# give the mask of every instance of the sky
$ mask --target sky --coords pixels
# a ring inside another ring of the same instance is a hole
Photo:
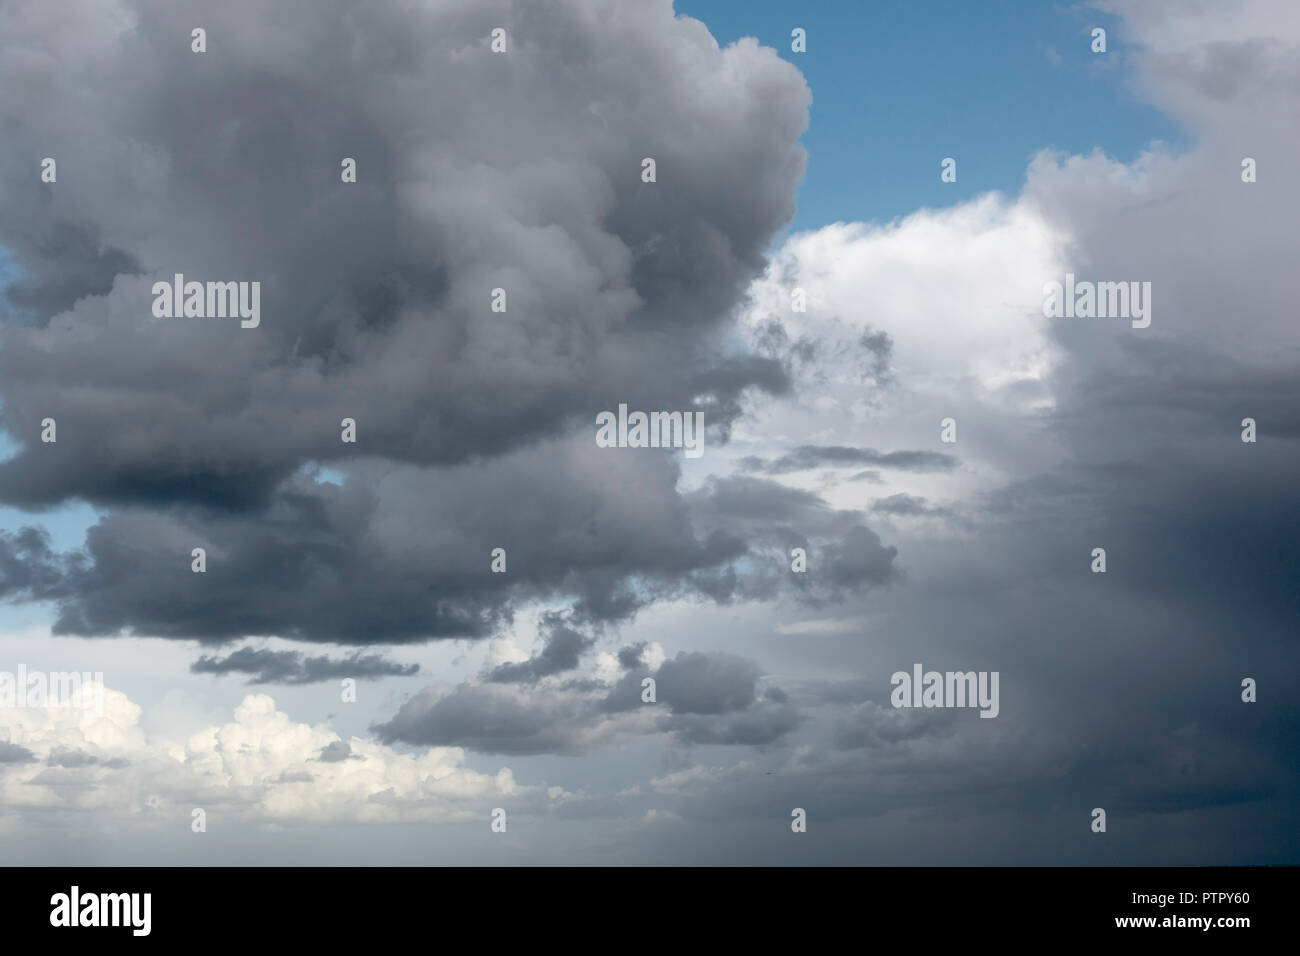
[[[1085,5],[1023,0],[978,5],[952,0],[874,4],[869,8],[825,1],[798,5],[776,0],[736,3],[729,0],[683,0],[674,9],[704,22],[721,44],[752,35],[800,69],[814,93],[810,128],[801,140],[809,153],[809,174],[798,190],[798,208],[790,229],[815,229],[836,222],[887,222],[925,207],[944,207],[993,190],[1015,195],[1024,185],[1028,161],[1043,148],[1085,154],[1097,147],[1113,158],[1129,163],[1154,141],[1185,148],[1189,135],[1180,123],[1140,97],[1124,64],[1134,52],[1114,13]],[[942,184],[937,172],[940,159],[958,159],[958,181]],[[1108,29],[1106,56],[1091,53],[1091,29]],[[792,52],[791,32],[797,27],[806,30],[806,53]]]
[[[201,3],[0,0],[0,796],[0,843],[9,862],[36,864],[889,865],[1204,865],[1300,862],[1298,670],[1300,353],[1290,286],[1298,127],[1300,12],[1284,2],[916,3],[847,4],[644,0]],[[703,416],[702,448],[605,446],[599,416],[621,408]],[[258,282],[259,318],[161,314],[155,283]],[[900,706],[899,678],[915,671],[976,674],[997,693],[980,706]],[[63,707],[6,704],[5,674],[102,674]],[[1078,283],[1136,283],[1121,315],[1053,314],[1048,289]]]

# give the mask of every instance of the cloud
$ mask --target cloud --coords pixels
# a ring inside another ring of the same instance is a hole
[[[26,527],[14,532],[0,529],[0,598],[11,601],[55,599],[66,594],[67,576],[80,566],[76,556],[59,555],[52,550],[49,533],[36,527]]]
[[[403,704],[392,719],[373,728],[382,741],[441,746],[455,745],[482,752],[507,754],[580,753],[601,739],[599,734],[585,724],[586,706],[579,698],[547,691],[528,692],[501,685],[463,683],[450,688],[427,688]]]
[[[635,5],[567,2],[527,10],[507,1],[373,4],[360,19],[298,0],[271,16],[224,8],[209,12],[207,54],[190,52],[188,16],[157,0],[117,0],[109,11],[78,3],[54,16],[32,1],[8,5],[0,51],[0,110],[13,150],[0,160],[1,244],[18,276],[0,301],[0,422],[19,447],[0,467],[0,501],[31,509],[79,499],[107,510],[80,551],[59,556],[31,539],[0,542],[0,597],[58,603],[58,634],[141,634],[218,642],[263,635],[364,645],[495,634],[522,601],[577,599],[579,621],[623,620],[661,593],[718,588],[744,544],[697,540],[688,524],[668,454],[591,448],[596,414],[625,402],[636,408],[704,411],[711,444],[725,440],[748,392],[785,393],[790,379],[781,360],[735,347],[734,315],[776,232],[793,215],[811,94],[797,69],[750,39],[721,50],[700,22],[675,15],[669,0]],[[253,331],[222,320],[154,318],[152,285],[179,272],[197,281],[260,281],[263,322]],[[64,159],[56,190],[25,175],[17,156],[72,142],[94,165]],[[508,576],[488,575],[484,555],[499,545],[511,550]],[[78,69],[54,74],[46,51],[66,44]],[[488,49],[489,31],[506,23],[509,53]],[[55,418],[58,442],[42,443],[32,425]],[[190,575],[192,548],[208,549],[208,573]],[[358,160],[357,183],[339,181],[342,157]],[[640,180],[646,151],[658,161],[658,182]],[[357,444],[340,441],[342,419],[357,421]],[[313,479],[322,466],[343,475],[342,487]],[[495,288],[506,291],[506,311],[490,309]]]
[[[246,511],[262,509],[305,462],[348,463],[359,454],[412,465],[452,464],[496,456],[555,434],[615,404],[683,410],[705,402],[711,425],[724,433],[745,388],[784,389],[778,362],[723,353],[720,335],[775,233],[793,214],[811,94],[796,68],[750,39],[721,50],[700,22],[676,17],[668,0],[630,6],[571,2],[526,9],[506,1],[373,4],[363,17],[343,16],[344,4],[295,0],[270,17],[239,7],[208,10],[209,52],[191,53],[189,15],[157,0],[120,0],[107,14],[81,2],[52,15],[34,1],[8,5],[0,51],[0,108],[12,147],[0,171],[6,214],[0,237],[21,277],[7,293],[10,310],[35,311],[35,321],[7,322],[0,362],[3,423],[23,447],[0,467],[0,499],[19,505],[46,505],[76,497],[100,504],[150,506],[181,502]],[[155,320],[151,284],[180,272],[198,280],[261,281],[263,324],[248,332],[227,321]],[[99,161],[79,166],[66,154],[56,190],[33,180],[21,164],[68,142]],[[76,70],[57,72],[41,49],[75,48]],[[42,446],[31,427],[48,415],[60,423],[59,443]],[[507,55],[488,50],[488,32],[504,22],[512,41]],[[343,417],[358,421],[358,448],[338,441]],[[656,154],[658,183],[640,181],[644,153]],[[357,158],[358,183],[340,182],[340,159]],[[490,311],[491,290],[508,292],[507,312]]]
[[[580,685],[573,681],[526,687],[474,682],[427,687],[406,701],[392,718],[371,728],[384,743],[402,742],[419,745],[453,745],[487,753],[516,754],[582,754],[616,746],[638,736],[668,735],[684,742],[732,745],[763,745],[779,739],[798,725],[798,714],[775,687],[759,695],[760,672],[754,662],[723,652],[690,652],[649,667],[627,655],[622,675],[608,681],[593,673]],[[657,695],[653,703],[642,700],[642,679],[653,675]]]
[[[508,633],[515,614],[552,604],[568,611],[535,651],[423,689],[377,719],[374,741],[293,722],[258,694],[185,744],[151,739],[123,697],[98,721],[19,728],[0,785],[10,818],[95,808],[135,817],[217,801],[254,820],[474,821],[505,797],[593,834],[558,859],[608,857],[613,819],[627,860],[983,863],[1100,861],[1085,808],[1116,807],[1132,839],[1106,845],[1107,863],[1290,862],[1299,788],[1294,687],[1300,406],[1292,281],[1297,182],[1278,171],[1300,146],[1293,123],[1300,21],[1269,4],[1107,5],[1123,16],[1137,91],[1187,123],[1196,145],[1182,153],[1156,144],[1133,160],[1044,152],[1031,159],[1019,196],[990,195],[883,224],[843,223],[789,237],[764,269],[761,257],[793,194],[807,91],[787,67],[749,43],[722,50],[660,2],[619,9],[591,2],[521,12],[510,33],[528,56],[477,60],[493,7],[447,5],[403,19],[371,11],[340,63],[335,111],[302,101],[332,27],[292,48],[274,27],[256,44],[231,21],[215,32],[280,94],[239,125],[226,64],[198,77],[178,43],[175,89],[151,85],[98,118],[55,96],[93,69],[120,83],[109,44],[159,45],[184,32],[165,10],[125,41],[91,8],[89,32],[47,30],[70,66],[56,77],[18,45],[47,35],[34,5],[0,32],[0,115],[21,114],[14,156],[79,127],[106,160],[53,195],[7,196],[3,229],[23,273],[0,361],[5,421],[26,444],[0,474],[3,497],[27,506],[77,495],[111,506],[79,552],[57,554],[35,530],[0,537],[0,590],[8,599],[55,602],[61,634],[141,633],[218,642],[254,633],[365,645]],[[147,324],[137,306],[171,249],[224,276],[269,266],[263,334]],[[593,448],[590,416],[623,400],[635,407],[703,407],[711,431],[703,461]],[[1152,281],[1152,327],[1042,317],[1042,286],[1070,271],[1084,278]],[[889,706],[889,673],[913,666],[1000,672],[1000,717]],[[151,124],[159,109],[199,99],[231,135],[209,161]],[[579,754],[587,793],[467,769],[462,750],[523,756],[550,779],[569,775]],[[378,131],[356,190],[325,201],[347,130],[364,118]],[[483,85],[482,111],[444,110],[452,129],[412,121],[414,93],[458,105]],[[51,78],[35,120],[8,101],[23,70]],[[674,193],[638,186],[639,155],[651,150]],[[807,805],[815,826],[795,849],[778,820]],[[60,443],[42,447],[32,432],[47,406],[60,414]],[[646,104],[620,70],[640,62],[661,95]],[[80,230],[61,254],[44,201]],[[335,422],[357,416],[363,447],[340,448]],[[485,313],[485,289],[509,287],[509,312]],[[119,182],[133,154],[158,176]],[[243,247],[237,225],[279,214]],[[193,546],[209,549],[207,574],[189,572]],[[1244,155],[1259,159],[1260,182],[1240,182]],[[1108,548],[1107,574],[1088,571],[1094,546]],[[1240,442],[1242,417],[1258,419],[1259,442]],[[151,199],[162,181],[188,214]],[[1243,677],[1259,679],[1259,702],[1240,701]],[[806,314],[789,309],[794,285],[810,292]],[[338,485],[315,480],[316,463],[342,473]],[[489,570],[495,547],[508,551],[508,572]],[[794,547],[808,551],[807,574],[790,569]]]
[[[350,745],[345,741],[340,740],[332,742],[322,749],[319,758],[322,762],[332,763],[349,759],[353,756]]]
[[[972,523],[955,509],[945,506],[932,505],[923,497],[900,493],[874,501],[871,506],[872,512],[898,518],[932,518],[941,519],[951,523],[954,527],[967,528],[972,527]]]
[[[745,542],[744,568],[730,567],[726,575],[714,578],[712,596],[720,600],[766,600],[788,592],[809,603],[841,600],[848,589],[880,587],[894,582],[900,574],[895,565],[898,549],[884,545],[877,534],[864,524],[860,511],[832,509],[820,495],[767,479],[736,475],[725,477],[713,476],[687,496],[695,524],[715,542]],[[804,574],[791,571],[791,550],[797,547],[807,550],[809,564],[830,570],[828,574]],[[695,575],[696,586],[710,594],[707,573],[701,572]]]
[[[332,659],[326,656],[308,657],[299,651],[276,651],[245,646],[223,657],[203,655],[190,665],[191,672],[214,674],[242,673],[251,675],[248,684],[278,683],[283,684],[308,684],[343,678],[370,679],[386,676],[411,676],[419,671],[419,664],[400,664],[377,655],[354,654],[342,659]]]
[[[595,639],[553,621],[542,651],[539,655],[524,662],[501,664],[492,669],[485,677],[486,681],[508,683],[532,683],[541,678],[577,668],[581,655],[594,645]]]
[[[642,664],[646,648],[646,642],[639,642],[620,649],[617,654],[618,663],[623,669],[628,670],[638,667]]]
[[[342,486],[299,474],[265,514],[111,511],[88,531],[85,552],[54,554],[38,536],[11,545],[12,553],[32,556],[13,577],[13,590],[24,599],[57,601],[55,633],[92,636],[128,633],[218,642],[258,635],[362,645],[487,636],[507,625],[516,608],[533,601],[568,600],[576,627],[624,620],[655,601],[692,594],[724,602],[739,597],[771,597],[783,588],[805,590],[815,599],[829,597],[849,579],[837,576],[826,593],[789,575],[789,548],[825,538],[845,562],[859,561],[863,584],[891,581],[893,554],[873,533],[852,531],[861,516],[829,509],[819,496],[748,476],[720,479],[697,491],[679,491],[680,465],[660,451],[598,449],[589,437],[576,437],[505,455],[491,466],[467,465],[437,469],[358,465]],[[507,573],[492,573],[490,555],[497,546],[507,550]],[[192,572],[190,552],[198,545],[207,549],[206,573]],[[246,651],[234,663],[254,659]]]
[[[959,464],[955,457],[947,454],[925,451],[899,451],[884,453],[872,449],[835,446],[821,447],[804,445],[774,460],[766,461],[752,457],[741,460],[747,470],[763,472],[767,474],[781,474],[821,467],[846,467],[865,464],[904,470],[925,471],[951,471]]]
[[[547,798],[537,790],[516,785],[508,768],[489,776],[463,766],[463,750],[437,747],[403,754],[361,738],[342,739],[327,727],[292,722],[267,695],[248,695],[236,709],[233,721],[204,728],[181,742],[145,733],[139,723],[141,709],[117,690],[104,689],[104,714],[69,708],[9,710],[4,719],[12,740],[0,745],[0,759],[8,768],[0,780],[0,827],[29,814],[46,818],[93,812],[98,821],[117,820],[140,825],[172,825],[197,805],[246,822],[362,821],[371,823],[478,819],[486,802],[508,799],[524,813],[543,810]]]
[[[0,764],[20,764],[36,762],[37,758],[33,752],[22,746],[8,741],[0,741]]]
[[[676,713],[695,714],[719,714],[745,709],[753,703],[758,670],[753,662],[728,654],[682,653],[663,663],[656,676],[664,685],[659,697]]]
[[[76,768],[94,765],[99,762],[99,758],[92,754],[76,750],[67,750],[59,748],[52,751],[47,759],[48,765],[69,768]]]

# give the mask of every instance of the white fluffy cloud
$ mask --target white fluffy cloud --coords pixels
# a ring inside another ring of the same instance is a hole
[[[901,492],[945,500],[996,486],[1028,468],[1047,463],[1054,452],[1049,439],[1035,446],[1016,439],[1025,422],[1053,405],[1048,379],[1060,355],[1042,313],[1043,282],[1064,272],[1070,235],[1031,199],[1010,200],[992,192],[945,210],[924,210],[887,225],[840,223],[791,237],[778,252],[765,276],[753,285],[745,325],[754,346],[789,355],[796,370],[797,396],[780,402],[760,400],[752,417],[736,429],[732,458],[804,445],[868,447],[883,452],[914,450],[955,454],[962,463],[956,471],[935,473],[877,471],[871,479],[829,488],[824,475],[787,475],[791,484],[823,492],[836,507],[860,507],[868,500]],[[941,420],[956,419],[958,443],[940,443]],[[792,295],[797,288],[807,294],[807,312],[792,311]],[[872,468],[843,466],[839,478]]]
[[[11,745],[31,752],[36,760],[0,764],[0,825],[15,823],[24,811],[61,809],[137,818],[152,816],[169,825],[187,825],[192,808],[262,820],[391,822],[486,819],[492,807],[509,800],[512,806],[543,799],[537,789],[517,785],[509,768],[490,775],[465,768],[462,748],[432,747],[416,753],[402,753],[366,738],[342,738],[326,726],[293,722],[267,694],[249,694],[235,710],[232,722],[208,727],[181,742],[147,734],[140,727],[141,708],[119,692],[105,688],[102,715],[93,708],[25,708],[4,710],[0,723]]]

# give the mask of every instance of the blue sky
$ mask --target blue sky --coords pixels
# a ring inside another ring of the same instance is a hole
[[[955,0],[873,3],[870,17],[862,17],[862,4],[820,1],[796,6],[784,0],[677,0],[677,12],[703,20],[722,45],[750,35],[799,67],[813,91],[812,124],[803,141],[811,156],[792,229],[812,229],[837,221],[886,221],[925,206],[946,206],[990,190],[1018,193],[1029,158],[1043,147],[1084,154],[1098,146],[1114,158],[1128,162],[1153,140],[1181,146],[1185,135],[1168,117],[1132,96],[1123,62],[1126,38],[1115,19],[1083,7],[1040,0],[999,0],[991,5]],[[940,182],[940,161],[949,155],[958,161],[957,183]],[[1107,28],[1107,54],[1090,52],[1092,27]],[[798,26],[807,32],[807,53],[791,53],[791,31]]]

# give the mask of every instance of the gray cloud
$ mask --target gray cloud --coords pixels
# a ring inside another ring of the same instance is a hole
[[[23,746],[0,740],[0,764],[20,764],[36,762],[37,758],[33,752]]]
[[[345,741],[340,740],[329,743],[321,752],[319,758],[323,762],[342,762],[352,757],[351,746]]]
[[[62,555],[52,551],[49,534],[40,528],[24,527],[15,532],[0,529],[0,598],[11,601],[56,599],[68,593],[66,586],[69,575],[80,569],[82,563],[79,555]]]
[[[78,497],[103,504],[157,505],[180,501],[244,510],[262,508],[297,468],[309,461],[346,463],[361,455],[420,465],[450,464],[518,449],[625,401],[635,407],[688,409],[700,398],[718,435],[725,435],[744,389],[786,389],[780,364],[759,356],[725,357],[719,335],[775,232],[792,215],[810,96],[798,70],[752,43],[719,50],[698,22],[675,18],[667,3],[612,7],[592,18],[579,3],[525,7],[499,0],[479,4],[375,5],[362,17],[295,0],[270,19],[225,6],[205,11],[211,50],[200,57],[189,50],[190,14],[157,0],[133,0],[134,30],[86,32],[73,73],[44,84],[33,51],[61,26],[30,3],[10,7],[0,51],[0,113],[8,129],[0,239],[20,277],[8,293],[9,309],[35,313],[35,321],[7,325],[0,357],[1,422],[24,446],[0,468],[0,500],[32,506]],[[199,279],[261,280],[263,325],[246,331],[227,321],[153,319],[150,284],[179,271]],[[56,190],[28,175],[26,158],[70,144],[104,161],[79,166],[67,149]],[[491,54],[487,34],[499,23],[511,23],[511,53]],[[41,445],[33,431],[47,415],[59,421],[58,445]],[[641,158],[650,151],[659,163],[659,182],[641,183]],[[338,441],[343,416],[360,423],[356,449]],[[358,183],[338,181],[343,156],[358,160]],[[93,105],[71,92],[91,79],[102,97]],[[506,313],[488,309],[495,286],[509,293]],[[91,4],[65,11],[98,22]],[[690,131],[709,127],[707,145]]]
[[[648,601],[688,589],[726,598],[727,562],[743,553],[743,541],[696,539],[676,491],[677,466],[627,449],[597,457],[554,442],[591,443],[596,413],[625,402],[634,408],[704,410],[710,442],[725,441],[749,390],[783,394],[790,384],[780,359],[736,352],[726,330],[775,233],[793,214],[810,93],[796,69],[751,42],[720,50],[702,26],[661,3],[613,8],[593,19],[582,4],[434,4],[412,11],[381,2],[359,19],[297,0],[270,19],[223,7],[208,12],[209,53],[190,52],[188,15],[156,0],[129,0],[134,29],[90,31],[63,83],[38,83],[48,31],[64,29],[30,3],[9,8],[0,62],[0,110],[13,149],[0,159],[0,242],[17,274],[0,340],[0,422],[20,446],[0,467],[0,501],[32,508],[80,498],[110,508],[79,554],[55,555],[31,539],[0,541],[0,597],[58,602],[57,633],[92,635],[128,633],[218,641],[263,634],[360,644],[488,635],[503,625],[518,602],[547,596],[578,599],[578,620],[622,620]],[[151,284],[179,271],[193,279],[261,281],[263,324],[252,331],[221,320],[153,318]],[[105,160],[87,168],[64,155],[56,190],[24,173],[20,155],[66,143]],[[487,576],[483,549],[510,547],[511,573]],[[183,558],[196,545],[210,550],[209,573],[190,577]],[[348,474],[342,491],[303,475],[324,464]],[[486,49],[491,28],[510,23],[508,56]],[[401,516],[418,501],[425,538],[418,541]],[[70,91],[90,82],[103,98],[93,110]],[[339,182],[341,157],[357,158],[358,183]],[[39,442],[39,421],[57,419],[58,443]],[[644,153],[658,160],[658,182],[640,181]],[[359,423],[356,446],[339,441],[343,417]],[[507,290],[507,311],[490,311],[491,291]],[[710,128],[707,148],[689,130]],[[98,24],[95,6],[73,11]]]
[[[582,655],[594,645],[595,639],[582,634],[553,620],[542,651],[539,655],[524,662],[502,664],[492,669],[485,677],[488,682],[519,683],[534,682],[541,678],[576,668]]]
[[[884,586],[898,579],[900,573],[895,566],[898,548],[883,545],[878,535],[864,524],[861,513],[831,509],[819,495],[766,479],[741,475],[714,479],[688,497],[696,523],[722,541],[744,541],[746,545],[745,570],[716,581],[715,597],[743,599],[767,599],[787,590],[810,604],[841,600],[851,590]],[[817,568],[817,573],[796,573],[791,570],[791,548],[806,549],[809,569]]]
[[[663,685],[658,695],[675,713],[694,714],[719,714],[745,709],[754,702],[755,684],[759,674],[757,666],[751,661],[725,653],[706,654],[698,652],[687,653],[683,652],[662,664],[657,673],[657,680]]]
[[[880,452],[874,449],[837,446],[816,446],[804,445],[772,461],[750,456],[742,460],[741,464],[746,470],[772,474],[782,474],[822,467],[847,467],[864,464],[910,471],[952,471],[959,463],[955,457],[943,453],[923,451],[906,451]]]
[[[315,779],[314,775],[306,771],[284,771],[276,778],[274,782],[279,784],[296,783],[311,783]],[[323,753],[321,758],[324,759]]]
[[[632,669],[641,665],[646,647],[645,641],[621,648],[617,653],[617,658],[621,666],[626,670]]]
[[[799,724],[798,712],[778,688],[769,687],[759,694],[760,671],[754,662],[723,652],[690,652],[663,662],[656,672],[631,670],[609,686],[593,681],[581,688],[571,681],[561,686],[507,687],[491,683],[463,683],[450,687],[427,688],[405,702],[390,721],[372,727],[382,741],[429,746],[460,746],[488,753],[527,755],[587,753],[633,737],[654,734],[669,735],[685,743],[762,746],[781,739]],[[641,700],[641,680],[651,674],[656,682],[656,702],[646,703]]]
[[[390,676],[411,676],[419,671],[419,664],[401,664],[373,654],[365,655],[358,653],[337,660],[324,656],[307,656],[299,651],[276,651],[245,646],[223,657],[203,655],[191,664],[190,669],[193,673],[222,674],[238,673],[250,675],[248,684],[308,684],[343,678],[368,679]]]
[[[95,755],[85,751],[65,748],[57,748],[49,754],[46,762],[51,766],[74,769],[97,765],[106,767],[110,769],[120,769],[130,766],[130,761],[123,758],[111,758],[105,761]]]
[[[582,752],[581,738],[587,706],[571,695],[563,696],[544,691],[525,695],[498,685],[461,683],[447,692],[430,689],[421,692],[402,705],[391,720],[374,728],[381,740],[387,743],[396,741],[425,746],[460,746],[488,753],[525,754]]]
[[[872,512],[893,517],[912,517],[941,519],[963,528],[969,528],[973,526],[971,521],[951,507],[930,504],[924,497],[899,493],[873,502],[871,508]]]
[[[771,598],[785,589],[812,601],[837,599],[847,587],[884,585],[895,578],[896,549],[884,546],[856,513],[831,510],[819,496],[755,477],[722,478],[685,495],[678,492],[679,465],[659,450],[603,450],[582,437],[510,453],[486,468],[476,465],[431,469],[357,464],[342,487],[296,474],[265,512],[247,515],[198,509],[110,512],[88,531],[85,552],[55,555],[35,532],[19,540],[0,539],[0,563],[6,552],[19,558],[9,589],[21,599],[56,601],[55,633],[85,635],[133,633],[210,641],[267,636],[356,644],[404,642],[491,634],[509,621],[516,606],[527,601],[574,597],[573,623],[578,626],[627,619],[652,601],[697,594],[718,601]],[[828,577],[790,574],[789,548],[810,547],[810,563],[829,562],[836,572]],[[496,546],[507,549],[507,574],[492,574],[490,554]],[[192,572],[190,552],[197,545],[208,550],[206,573]]]
[[[94,4],[73,8],[89,28],[69,35],[45,4],[10,4],[0,43],[0,111],[10,148],[0,158],[0,242],[19,271],[4,300],[0,422],[24,445],[0,470],[0,500],[32,507],[81,498],[110,508],[79,551],[58,554],[36,529],[0,533],[0,598],[54,603],[58,634],[136,633],[217,642],[255,634],[364,645],[497,633],[539,600],[573,608],[530,660],[415,694],[372,730],[384,741],[518,756],[520,778],[568,779],[572,761],[529,762],[601,751],[609,760],[571,776],[619,783],[558,801],[549,824],[581,819],[581,841],[553,849],[556,858],[678,862],[1107,863],[1293,862],[1300,779],[1296,742],[1300,410],[1293,284],[1295,183],[1277,164],[1294,153],[1295,19],[1270,13],[1266,40],[1225,3],[1202,23],[1171,5],[1121,3],[1140,87],[1187,124],[1195,145],[1119,168],[1103,156],[1035,159],[1024,197],[1090,278],[1150,278],[1156,290],[1153,328],[1077,321],[1046,324],[1054,361],[1028,389],[1034,410],[971,408],[961,457],[914,449],[933,437],[934,410],[887,405],[904,369],[927,373],[923,345],[894,371],[894,328],[877,321],[839,346],[766,322],[753,355],[734,355],[728,322],[792,203],[809,94],[792,68],[748,43],[720,51],[700,26],[659,4],[489,3],[355,13],[289,4],[282,28],[240,7],[213,9],[208,59],[196,70],[183,13],[142,2],[139,27],[118,38]],[[846,358],[863,402],[895,429],[889,440],[827,425],[793,448],[759,444],[738,475],[686,473],[669,454],[593,448],[593,413],[617,406],[705,409],[711,448],[757,402],[781,402]],[[263,329],[149,320],[148,284],[180,263],[192,277],[263,279]],[[915,663],[1001,672],[1001,715],[889,707],[889,673]],[[773,480],[831,468],[916,483],[872,502],[869,487],[838,486],[835,500]],[[712,643],[647,666],[647,639],[691,641],[674,617],[658,632],[640,611],[679,599]],[[618,677],[576,672],[603,626],[638,628],[616,654]],[[307,673],[307,661],[241,650],[206,666],[254,675]],[[97,156],[95,164],[62,159],[57,190],[33,183],[30,156]],[[52,755],[41,785],[85,789],[81,774]],[[481,46],[496,22],[510,22],[514,53],[493,59]],[[1086,810],[1109,806],[1116,838],[1098,848]],[[809,805],[814,827],[791,846],[789,807]],[[1247,186],[1235,175],[1245,150],[1260,157],[1261,181]],[[361,182],[337,183],[339,156],[358,156]],[[358,418],[360,446],[337,441],[343,415]],[[35,762],[32,751],[0,743],[0,763]],[[75,35],[77,56],[28,55]],[[304,474],[320,462],[345,474],[341,487]],[[643,154],[659,158],[659,183],[638,182]],[[37,422],[58,417],[59,444],[40,444]],[[508,288],[509,312],[487,312],[488,291]],[[1108,548],[1108,574],[1087,570],[1092,547]],[[188,570],[193,546],[210,550],[207,575]],[[1261,440],[1243,445],[1238,422],[1256,417]],[[790,548],[808,549],[808,574],[791,573]],[[1242,677],[1259,678],[1259,702],[1240,701]],[[488,569],[494,547],[508,549],[508,573]],[[656,677],[659,702],[640,702],[645,676]],[[982,482],[963,499],[941,483]],[[347,744],[324,748],[320,760],[347,759]]]

